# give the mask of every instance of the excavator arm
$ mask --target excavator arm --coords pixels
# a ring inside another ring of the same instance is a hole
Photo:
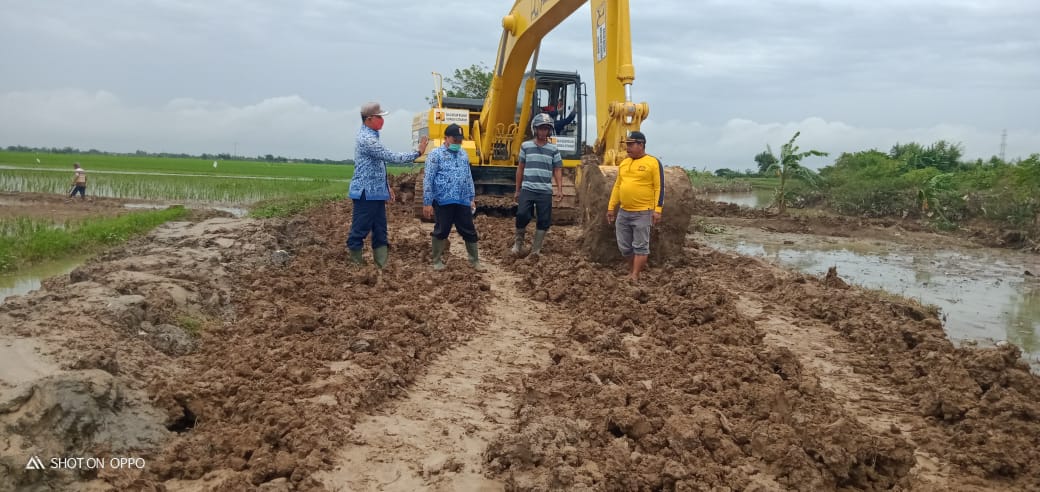
[[[535,81],[527,78],[519,120],[516,114],[516,107],[525,73],[536,54],[543,38],[588,0],[517,0],[509,14],[502,19],[502,33],[490,88],[479,118],[473,124],[472,133],[483,165],[514,165],[531,115],[531,97]],[[628,0],[591,0],[593,51],[595,77],[597,136],[593,151],[607,164],[617,164],[625,155],[621,142],[626,132],[636,130],[649,113],[646,103],[632,103],[631,98],[631,85],[635,77],[632,62]]]

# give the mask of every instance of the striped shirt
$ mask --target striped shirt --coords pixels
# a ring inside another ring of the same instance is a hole
[[[523,142],[519,155],[519,162],[525,166],[522,179],[522,189],[538,193],[552,194],[552,177],[554,169],[562,168],[563,163],[561,154],[555,144],[547,143],[541,146],[537,145],[534,140]]]

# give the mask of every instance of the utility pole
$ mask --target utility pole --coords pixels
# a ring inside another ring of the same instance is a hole
[[[1002,137],[1000,149],[1000,159],[1002,162],[1006,162],[1005,159],[1007,132],[1005,128],[1002,133]]]

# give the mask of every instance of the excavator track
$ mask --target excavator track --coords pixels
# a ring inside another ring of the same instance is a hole
[[[513,195],[515,187],[513,181],[515,177],[515,168],[474,167],[476,199],[476,214],[494,217],[510,218],[516,216],[517,204]],[[575,169],[565,167],[563,175],[563,199],[559,202],[553,201],[552,217],[553,225],[574,225],[579,223],[581,215],[575,184]],[[421,220],[431,222],[422,216],[422,173],[396,177],[394,186],[400,202],[413,203],[415,216]]]

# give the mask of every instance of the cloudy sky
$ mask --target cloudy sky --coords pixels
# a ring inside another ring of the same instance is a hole
[[[339,159],[352,157],[359,105],[377,99],[390,111],[383,140],[398,151],[407,149],[412,115],[423,109],[433,86],[432,70],[446,74],[478,62],[493,65],[503,17],[513,5],[511,0],[454,1],[256,0],[0,0],[0,42],[4,54],[0,72],[0,145],[67,146],[114,151],[262,154]],[[886,152],[896,142],[931,143],[940,139],[962,144],[966,157],[986,159],[1000,153],[1002,134],[1006,129],[1006,157],[1014,160],[1040,151],[1040,2],[1025,0],[800,0],[747,1],[631,0],[635,100],[649,102],[648,149],[668,163],[708,170],[753,168],[753,156],[770,144],[775,151],[798,130],[800,147],[830,152],[831,157],[806,161],[813,168],[830,164],[838,154],[875,148]],[[586,5],[544,39],[539,67],[579,71],[591,85],[590,13]]]

